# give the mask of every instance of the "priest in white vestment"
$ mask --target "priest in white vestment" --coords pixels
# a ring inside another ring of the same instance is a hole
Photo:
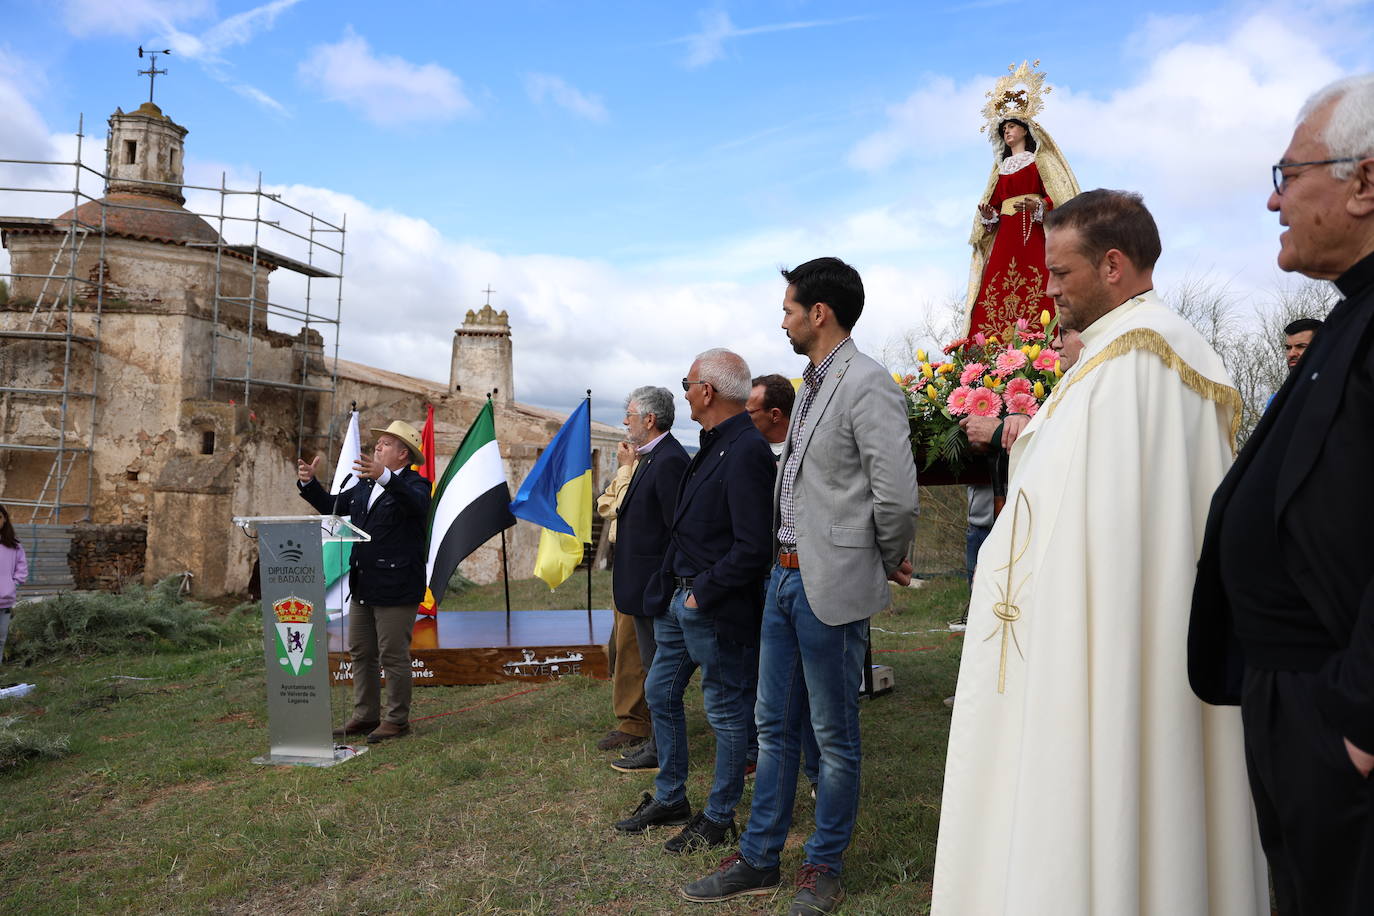
[[[1186,672],[1186,637],[1192,584],[1211,495],[1232,461],[1241,401],[1217,355],[1188,323],[1158,301],[1150,275],[1161,248],[1156,226],[1137,194],[1097,190],[1078,196],[1047,216],[1049,285],[1064,327],[1081,331],[1083,353],[1014,444],[1006,505],[979,553],[947,758],[932,911],[935,916],[1250,916],[1269,913],[1267,876],[1250,803],[1238,710],[1206,706],[1191,693]]]

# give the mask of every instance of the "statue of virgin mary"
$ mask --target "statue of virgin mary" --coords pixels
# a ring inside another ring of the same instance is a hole
[[[966,314],[965,336],[1001,334],[1019,319],[1035,320],[1043,310],[1054,310],[1046,291],[1044,213],[1079,193],[1080,189],[1072,171],[1050,134],[1035,119],[1050,88],[1043,86],[1044,74],[1023,61],[1019,68],[1012,67],[987,94],[984,130],[995,148],[994,166],[977,209],[970,240],[973,250]]]

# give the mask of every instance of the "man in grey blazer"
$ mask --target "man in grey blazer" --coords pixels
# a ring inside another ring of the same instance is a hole
[[[790,826],[808,693],[811,725],[821,749],[814,831],[808,840],[791,914],[831,913],[844,897],[839,875],[858,811],[861,760],[858,703],[867,639],[867,619],[890,604],[888,579],[907,585],[912,575],[906,555],[913,537],[917,506],[917,484],[904,398],[884,367],[856,349],[849,335],[864,306],[863,284],[855,269],[836,258],[818,258],[786,272],[783,326],[795,351],[808,357],[775,484],[774,517],[778,554],[769,579],[762,626],[756,719],[759,733],[759,757],[751,813],[737,853],[725,859],[717,871],[681,889],[687,900],[712,901],[772,892],[779,884],[779,857]]]

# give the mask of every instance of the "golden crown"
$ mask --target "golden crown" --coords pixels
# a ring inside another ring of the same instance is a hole
[[[1012,64],[1008,66],[1009,74],[998,79],[993,88],[986,93],[987,101],[982,110],[985,123],[979,130],[996,136],[998,124],[1009,118],[1030,121],[1043,109],[1043,97],[1051,92],[1053,87],[1044,86],[1045,74],[1038,70],[1039,59],[1029,63],[1023,60],[1019,66]]]

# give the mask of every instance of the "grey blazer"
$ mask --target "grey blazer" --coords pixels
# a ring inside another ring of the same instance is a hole
[[[809,411],[797,449],[801,457],[794,488],[800,570],[806,598],[817,618],[828,625],[844,624],[872,616],[890,604],[887,575],[904,561],[913,538],[918,505],[916,468],[910,445],[906,404],[903,395],[887,371],[848,340],[841,346]],[[790,432],[779,465],[774,495],[774,533],[779,529],[782,473],[791,452]]]

